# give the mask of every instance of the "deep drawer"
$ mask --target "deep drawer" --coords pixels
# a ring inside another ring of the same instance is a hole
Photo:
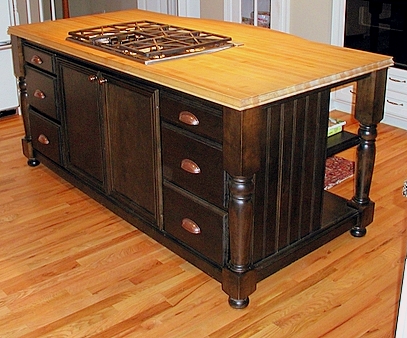
[[[219,143],[222,143],[223,135],[223,122],[221,112],[210,106],[206,107],[202,104],[195,104],[191,101],[176,97],[176,96],[165,93],[160,96],[160,108],[161,116],[166,120],[174,124],[190,131],[196,134],[206,137]]]
[[[46,115],[54,119],[58,119],[57,115],[57,111],[55,97],[55,83],[56,79],[52,76],[46,74],[31,67],[27,66],[26,69],[26,76],[28,99],[28,103],[37,110]]]
[[[30,110],[29,113],[31,132],[33,148],[57,163],[61,164],[60,157],[60,127],[55,123],[45,118]]]
[[[24,60],[28,63],[33,65],[41,69],[49,72],[54,73],[54,63],[53,61],[54,59],[52,54],[48,53],[30,46],[24,46]]]
[[[224,174],[222,162],[222,151],[202,142],[167,128],[162,128],[162,142],[163,164],[164,177],[168,180],[196,195],[222,208],[224,204]]]
[[[164,230],[191,248],[207,258],[221,266],[223,266],[225,258],[225,253],[227,245],[225,227],[226,221],[226,213],[203,202],[198,199],[176,191],[167,186],[164,186]]]

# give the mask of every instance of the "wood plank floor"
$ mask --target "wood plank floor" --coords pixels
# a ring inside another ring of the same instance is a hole
[[[376,204],[375,219],[364,238],[354,238],[347,233],[259,283],[248,308],[241,310],[231,309],[219,284],[88,197],[41,165],[35,168],[28,167],[19,147],[23,129],[20,117],[14,116],[0,119],[0,337],[192,337],[196,338],[205,337],[347,337],[394,337],[401,280],[406,249],[407,201],[400,192],[407,177],[407,131],[384,125],[379,125],[378,150],[371,195]],[[352,180],[348,179],[331,190],[348,197],[352,195]],[[352,159],[354,151],[346,151],[342,156]],[[354,131],[357,126],[349,119],[348,128]]]

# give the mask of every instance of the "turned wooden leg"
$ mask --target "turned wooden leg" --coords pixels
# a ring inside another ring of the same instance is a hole
[[[355,107],[355,118],[359,121],[360,125],[359,129],[360,143],[357,149],[356,167],[355,176],[355,191],[350,203],[360,211],[358,223],[351,231],[351,234],[356,237],[361,237],[365,235],[366,231],[365,227],[373,221],[374,203],[370,200],[369,196],[374,166],[376,149],[375,143],[377,135],[377,124],[383,119],[387,73],[387,69],[383,69],[372,73],[365,77],[357,81],[357,93]]]
[[[229,225],[230,247],[230,258],[228,266],[223,271],[223,289],[229,296],[229,304],[234,308],[243,308],[247,306],[249,302],[249,296],[256,288],[256,278],[255,271],[251,269],[251,259],[250,251],[252,239],[253,205],[253,200],[254,186],[253,177],[231,177],[229,184],[230,197],[229,206]]]
[[[357,157],[355,177],[355,194],[352,200],[360,205],[367,205],[370,201],[369,195],[371,184],[375,159],[376,149],[375,142],[377,135],[376,125],[369,126],[361,124],[359,129],[360,143],[357,149]]]
[[[360,139],[360,143],[357,149],[356,167],[355,174],[355,193],[351,201],[360,209],[363,209],[369,206],[371,203],[369,196],[373,172],[375,160],[376,149],[375,140],[376,142],[377,132],[376,125],[366,125],[360,124],[359,133]],[[363,237],[366,233],[365,225],[366,219],[357,226],[352,229],[351,234],[356,237]]]
[[[229,297],[229,304],[234,308],[245,308],[249,302],[249,295],[255,291],[257,280],[256,271],[253,267],[252,257],[254,222],[254,206],[253,201],[255,189],[254,175],[260,170],[266,136],[267,115],[261,107],[254,108],[242,111],[238,111],[224,107],[223,112],[224,135],[223,142],[223,162],[224,170],[230,175],[229,182],[228,223],[229,229],[229,261],[222,269],[222,287]]]

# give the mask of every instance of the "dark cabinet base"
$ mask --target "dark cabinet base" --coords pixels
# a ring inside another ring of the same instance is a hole
[[[19,74],[23,115],[26,135],[23,141],[23,151],[32,167],[40,162],[136,227],[220,282],[233,308],[246,308],[258,282],[343,233],[349,230],[354,237],[364,236],[373,218],[374,205],[369,196],[375,157],[376,124],[382,119],[385,70],[349,79],[348,82],[358,81],[358,98],[355,117],[361,122],[358,136],[345,132],[326,140],[331,86],[327,86],[261,106],[239,111],[96,65],[41,49],[42,55],[53,66],[43,68],[33,65],[29,67],[28,80],[34,82],[27,86],[24,70]],[[326,156],[357,145],[354,198],[347,200],[323,190],[324,172]],[[55,89],[56,105],[49,111],[30,97],[27,88],[36,88],[36,82],[45,82],[46,91]],[[35,51],[35,47],[30,45],[28,53]]]

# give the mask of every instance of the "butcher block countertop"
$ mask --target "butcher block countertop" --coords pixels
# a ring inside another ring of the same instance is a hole
[[[298,37],[264,28],[219,21],[179,17],[139,10],[128,10],[11,27],[8,33],[65,53],[162,85],[218,103],[237,110],[242,110],[268,103],[325,86],[339,84],[343,81],[391,66],[393,62],[391,57],[312,42]],[[232,37],[233,42],[244,45],[212,53],[183,58],[146,65],[138,62],[65,40],[69,31],[107,24],[135,21],[148,20],[211,32]]]

